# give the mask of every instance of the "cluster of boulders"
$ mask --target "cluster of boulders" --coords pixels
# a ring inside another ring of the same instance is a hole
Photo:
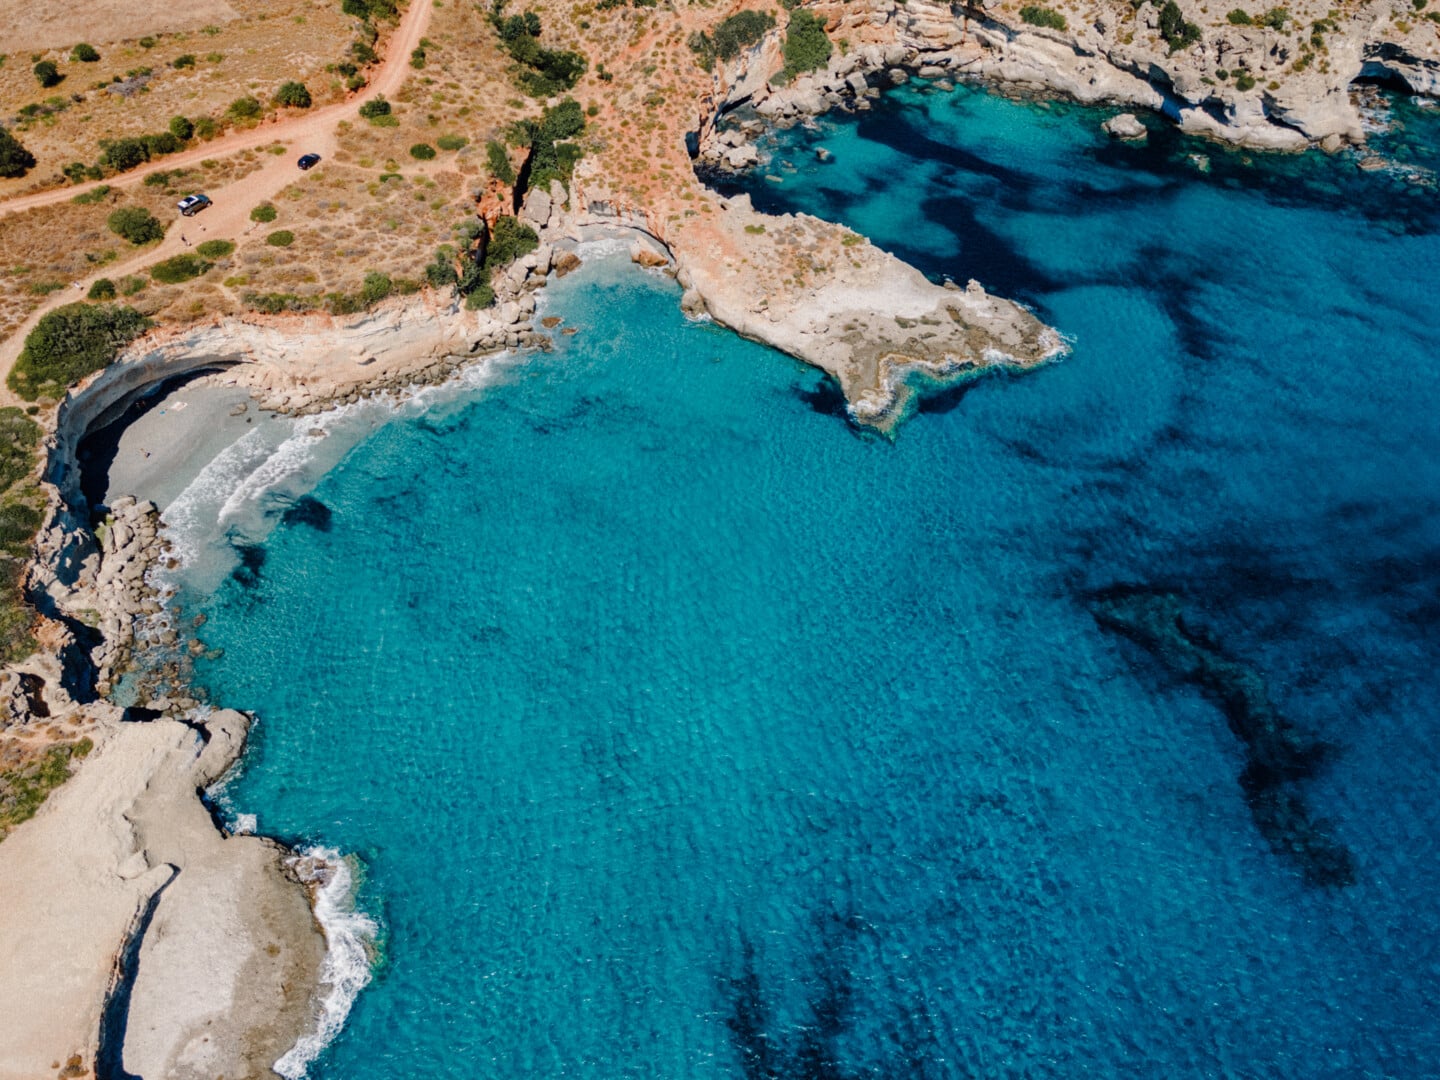
[[[148,571],[168,555],[169,545],[159,534],[159,513],[152,501],[138,502],[131,496],[118,497],[110,506],[110,518],[97,532],[99,550],[84,560],[82,573],[88,580],[87,596],[103,638],[90,655],[95,667],[98,693],[106,694],[129,662],[135,647],[137,622],[160,615],[164,611],[158,591],[147,580]],[[177,639],[174,630],[161,625],[154,632],[159,645],[174,645]]]

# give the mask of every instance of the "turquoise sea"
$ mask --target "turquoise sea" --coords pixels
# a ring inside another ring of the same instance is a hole
[[[375,923],[372,978],[308,1075],[349,1080],[441,1075],[491,1078],[1394,1077],[1440,1076],[1440,738],[1440,306],[1440,203],[1433,188],[1341,158],[1242,156],[1156,129],[1145,147],[1111,144],[1092,110],[907,86],[862,115],[776,136],[770,163],[746,183],[759,206],[841,219],[922,268],[1024,300],[1075,341],[1064,363],[935,397],[889,441],[856,431],[824,378],[781,355],[680,315],[675,285],[592,249],[581,271],[548,287],[542,304],[579,333],[419,406],[333,419],[357,441],[305,494],[248,464],[234,484],[268,520],[227,534],[231,563],[188,572],[183,598],[220,657],[198,667],[215,700],[260,714],[251,752],[222,802],[287,841],[355,854],[359,910]],[[1401,100],[1380,146],[1415,173],[1440,156],[1440,118]]]

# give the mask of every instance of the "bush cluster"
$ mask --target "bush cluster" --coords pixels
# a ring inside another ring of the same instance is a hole
[[[1021,8],[1020,13],[1021,19],[1028,24],[1060,31],[1064,31],[1067,27],[1067,22],[1063,14],[1051,8],[1033,5],[1029,5]]]
[[[150,267],[149,272],[152,279],[163,284],[178,284],[201,276],[212,268],[212,264],[193,254],[184,253],[162,261]]]
[[[786,74],[791,77],[804,72],[817,69],[826,65],[832,52],[832,45],[824,29],[824,20],[803,9],[797,9],[792,13],[783,48]]]
[[[504,18],[498,5],[492,12],[491,21],[499,36],[503,48],[522,67],[516,79],[521,87],[533,96],[539,98],[550,97],[571,89],[588,68],[588,61],[578,52],[543,48],[538,41],[541,31],[540,18],[532,11]]]
[[[107,219],[107,225],[111,231],[137,246],[163,239],[165,228],[148,210],[141,207],[122,207],[112,212]]]
[[[99,52],[87,43],[75,44],[71,51],[71,61],[91,63],[101,60]]]
[[[487,144],[487,165],[492,176],[503,183],[509,185],[514,184],[517,179],[505,148],[499,141],[491,140]]]
[[[244,122],[258,118],[263,114],[264,108],[258,99],[248,95],[236,99],[227,107],[226,114],[230,119],[236,122]]]
[[[540,121],[524,120],[517,122],[511,133],[512,141],[519,145],[529,145],[529,187],[547,189],[552,178],[568,184],[574,165],[584,154],[579,144],[568,141],[583,133],[585,126],[584,111],[575,99],[567,97],[552,108],[543,109]]]
[[[22,397],[32,401],[41,396],[58,397],[70,384],[108,365],[123,348],[151,325],[150,320],[130,307],[112,304],[94,305],[80,302],[63,306],[44,315],[29,335],[7,381],[10,388]]]
[[[312,101],[311,95],[304,83],[292,81],[287,81],[280,86],[274,94],[273,101],[277,106],[292,108],[307,109],[311,107]]]
[[[54,62],[46,60],[35,64],[31,71],[42,88],[48,88],[58,85],[63,78]]]
[[[197,245],[196,253],[204,259],[217,259],[227,257],[233,253],[236,245],[232,241],[221,239],[216,239],[203,242]]]
[[[1201,30],[1196,24],[1186,21],[1177,3],[1173,0],[1166,0],[1159,14],[1159,32],[1169,47],[1169,52],[1173,53],[1196,43],[1201,38]]]
[[[11,178],[21,177],[36,164],[36,158],[5,128],[0,126],[0,177]]]
[[[366,102],[359,107],[358,112],[361,117],[372,121],[377,118],[390,115],[392,110],[390,103],[382,95],[378,95],[373,99]]]
[[[113,300],[116,295],[116,287],[113,281],[107,278],[98,278],[91,286],[87,294],[87,299],[94,301],[100,301]]]
[[[289,247],[294,241],[294,233],[288,230],[278,230],[267,235],[265,242],[270,246],[283,247]]]
[[[687,41],[689,47],[696,55],[702,67],[709,71],[712,67],[716,58],[727,62],[735,58],[743,50],[759,42],[766,32],[775,25],[774,16],[768,12],[746,10],[729,17],[717,25],[713,38],[703,32],[693,33]]]
[[[276,220],[278,213],[274,205],[268,202],[263,202],[252,209],[249,216],[252,221],[263,223],[268,223]]]
[[[432,160],[436,158],[437,152],[435,148],[427,143],[418,143],[413,145],[409,148],[409,152],[412,157],[418,160]]]

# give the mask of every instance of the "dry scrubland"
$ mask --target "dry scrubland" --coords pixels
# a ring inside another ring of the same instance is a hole
[[[140,136],[165,130],[170,118],[181,115],[195,122],[208,117],[223,132],[231,103],[248,95],[272,112],[271,98],[282,82],[304,82],[316,107],[340,99],[345,95],[344,77],[324,69],[342,61],[355,33],[356,20],[342,14],[338,0],[233,0],[234,19],[205,23],[198,29],[163,32],[162,7],[148,2],[128,4],[127,18],[91,22],[77,17],[66,37],[45,48],[31,47],[9,53],[0,69],[0,117],[39,162],[24,178],[0,179],[0,198],[66,182],[59,170],[74,162],[94,164],[100,155],[100,140]],[[54,62],[63,81],[44,89],[32,72],[36,62]],[[71,59],[72,47],[81,42],[92,46],[101,58],[92,63]],[[177,58],[193,57],[193,66],[173,67]],[[99,34],[120,30],[120,37],[100,40]],[[85,12],[88,5],[74,5],[75,12]],[[176,10],[188,10],[192,5],[174,4]]]
[[[85,294],[74,292],[71,283],[103,271],[109,264],[126,262],[144,252],[107,228],[107,218],[122,207],[140,207],[150,211],[169,229],[184,221],[174,207],[180,195],[232,182],[260,167],[265,151],[247,151],[193,168],[152,174],[146,182],[111,188],[96,199],[82,194],[80,203],[69,201],[0,218],[0,338],[8,337],[21,322],[53,293],[64,292],[67,299],[80,299]],[[160,300],[161,288],[146,289],[150,279],[144,274],[126,274],[116,279],[117,292],[143,311]],[[165,183],[149,182],[163,178]]]

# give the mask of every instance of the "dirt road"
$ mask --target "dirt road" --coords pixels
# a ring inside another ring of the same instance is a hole
[[[83,297],[96,277],[118,278],[189,249],[208,239],[236,239],[254,227],[248,218],[250,210],[304,175],[294,163],[300,154],[313,152],[329,159],[337,149],[336,125],[343,120],[353,120],[360,105],[376,96],[398,92],[409,72],[408,59],[427,29],[432,8],[427,0],[412,0],[387,45],[386,56],[363,91],[339,104],[285,118],[205,144],[104,181],[116,189],[142,182],[145,176],[162,169],[170,170],[243,150],[284,143],[288,152],[273,157],[260,169],[224,187],[206,191],[214,205],[192,218],[181,218],[170,226],[163,241],[78,282],[79,289],[69,288],[54,293],[0,345],[0,405],[24,404],[5,383],[27,335],[46,312]],[[92,183],[43,192],[0,203],[1,214],[67,201],[98,184]]]

